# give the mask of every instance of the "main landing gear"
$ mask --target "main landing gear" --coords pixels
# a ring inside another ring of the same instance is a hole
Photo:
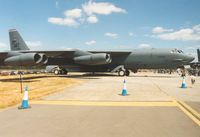
[[[124,69],[126,70],[122,69],[118,71],[118,75],[121,76],[129,76],[130,75],[130,71],[126,69]]]
[[[54,71],[55,76],[56,75],[63,74],[67,75],[68,71],[66,69],[62,68],[55,68]]]

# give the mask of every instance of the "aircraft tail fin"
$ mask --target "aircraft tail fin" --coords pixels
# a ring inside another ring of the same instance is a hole
[[[11,52],[12,51],[25,50],[29,50],[28,46],[26,44],[22,38],[19,33],[16,29],[13,29],[9,30],[10,45]]]
[[[200,62],[200,49],[197,49],[197,52],[198,62]]]

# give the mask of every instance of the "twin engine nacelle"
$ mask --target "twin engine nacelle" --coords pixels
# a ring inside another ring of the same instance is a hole
[[[43,54],[33,53],[21,53],[21,54],[14,56],[9,57],[4,60],[5,65],[10,66],[34,66],[43,65],[47,63],[48,62],[48,58],[47,56]]]
[[[103,53],[98,53],[94,54],[86,55],[76,57],[74,58],[74,62],[78,64],[85,65],[103,65],[111,63],[112,60],[109,54]]]

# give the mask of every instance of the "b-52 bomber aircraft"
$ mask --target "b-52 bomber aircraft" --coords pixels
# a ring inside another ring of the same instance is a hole
[[[136,73],[138,69],[174,69],[189,64],[195,58],[192,56],[184,54],[182,50],[176,49],[158,49],[154,48],[148,49],[137,49],[129,51],[85,51],[76,49],[72,49],[59,51],[34,51],[30,50],[16,29],[9,30],[10,45],[11,51],[7,52],[0,52],[0,66],[38,66],[42,65],[52,69],[54,68],[54,72],[57,74],[62,73],[67,73],[68,71],[89,72],[117,72],[121,76],[129,76],[130,70]],[[63,69],[65,71],[59,71]]]

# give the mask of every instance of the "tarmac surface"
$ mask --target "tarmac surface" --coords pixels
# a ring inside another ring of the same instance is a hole
[[[25,110],[18,110],[17,106],[1,110],[0,111],[0,136],[5,137],[42,137],[46,136],[51,137],[64,137],[68,136],[73,137],[123,137],[121,136],[130,137],[200,137],[200,78],[198,77],[195,84],[191,86],[189,75],[186,80],[187,88],[185,89],[180,88],[183,79],[177,75],[165,75],[149,73],[139,73],[137,74],[133,74],[129,77],[120,77],[111,75],[95,75],[97,76],[84,75],[68,76],[84,80],[85,82],[81,84],[67,89],[61,92],[50,95],[45,97],[41,100],[30,101],[32,108]],[[121,94],[124,78],[126,79],[128,96],[122,96]]]

